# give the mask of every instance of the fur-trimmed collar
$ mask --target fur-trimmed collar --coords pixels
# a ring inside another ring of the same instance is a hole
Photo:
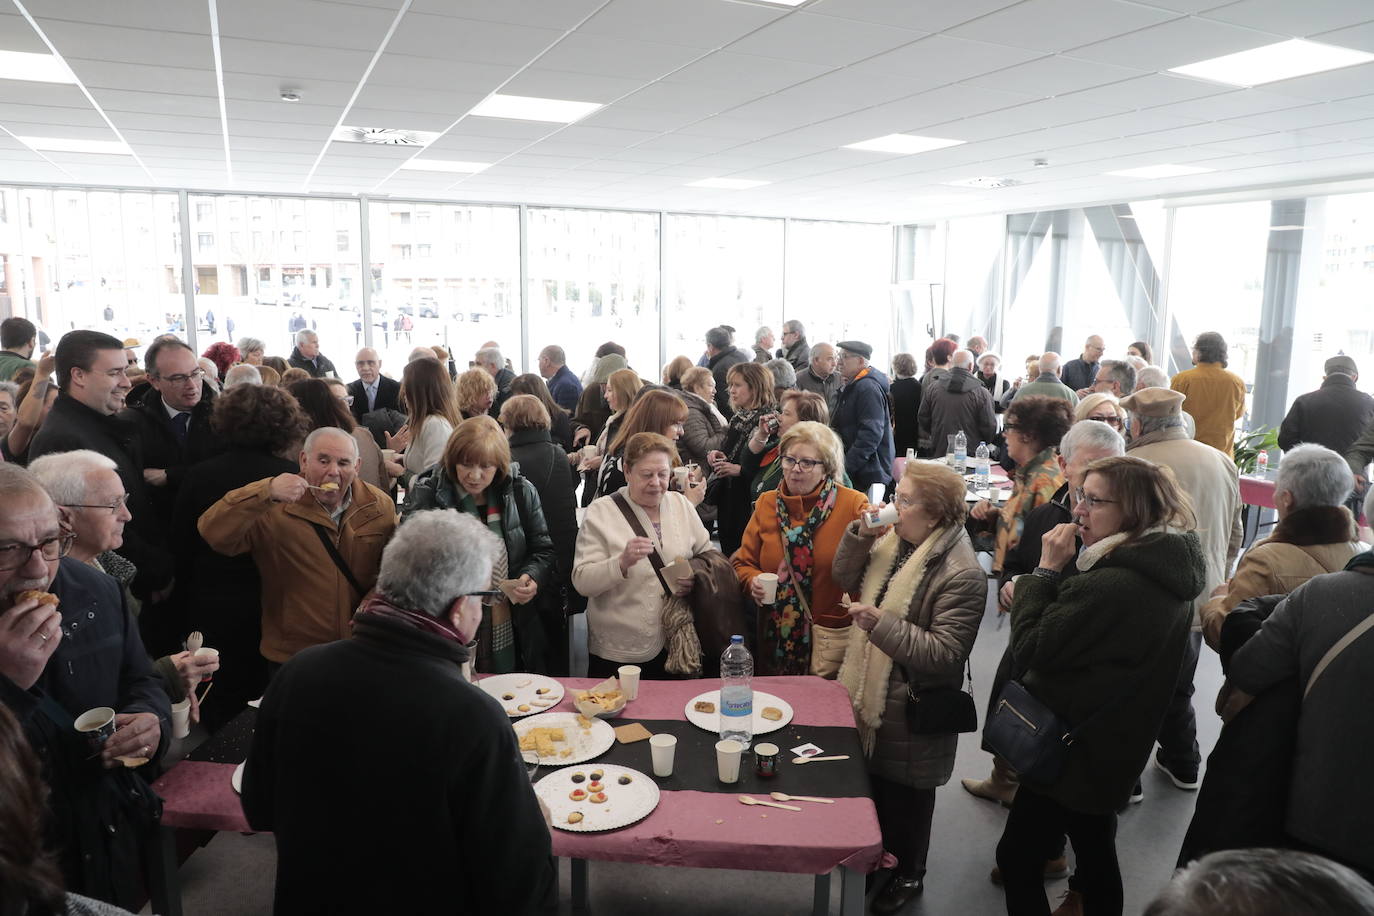
[[[1343,506],[1321,506],[1296,510],[1280,520],[1267,540],[1276,543],[1287,543],[1298,547],[1358,541],[1358,534],[1354,519],[1349,510]]]

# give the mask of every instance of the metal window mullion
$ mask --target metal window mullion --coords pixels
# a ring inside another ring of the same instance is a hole
[[[183,298],[184,302],[184,318],[188,345],[198,353],[195,290],[194,267],[190,243],[190,227],[189,194],[187,190],[183,189],[178,192],[179,219],[181,232]]]

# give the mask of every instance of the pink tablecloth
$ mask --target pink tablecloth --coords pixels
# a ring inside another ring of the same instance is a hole
[[[801,812],[745,807],[733,793],[665,791],[656,810],[646,819],[625,829],[599,834],[578,834],[552,830],[554,854],[565,857],[673,866],[730,868],[821,875],[843,864],[863,873],[876,869],[884,856],[874,804],[867,798],[840,798],[832,805],[804,804]],[[163,826],[245,832],[250,830],[231,782],[234,765],[183,760],[153,785],[164,801]],[[812,677],[755,678],[756,689],[777,695],[793,706],[795,725],[853,727],[854,719],[847,692],[839,684]],[[638,699],[627,708],[627,718],[685,720],[684,708],[689,698],[718,686],[719,681],[642,681]],[[561,679],[570,691],[594,685],[595,679]],[[647,742],[643,744],[644,772],[651,772]],[[554,710],[571,711],[570,694]],[[858,761],[842,761],[828,766],[860,765]]]
[[[1265,508],[1276,508],[1275,501],[1275,481],[1264,478],[1242,475],[1239,479],[1240,494],[1242,503]]]

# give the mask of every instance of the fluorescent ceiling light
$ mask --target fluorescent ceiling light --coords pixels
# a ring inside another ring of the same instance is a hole
[[[766,181],[728,178],[710,178],[691,182],[687,186],[692,187],[738,190],[749,189],[771,183]]]
[[[1244,87],[1248,87],[1374,61],[1374,54],[1356,50],[1299,39],[1293,39],[1170,69],[1173,73]]]
[[[491,163],[433,159],[412,159],[402,165],[401,169],[443,172],[472,173],[480,172],[490,167]]]
[[[132,155],[132,151],[123,141],[90,140],[84,139],[32,137],[17,137],[21,142],[35,149],[49,151],[106,154]]]
[[[61,58],[51,54],[0,50],[0,79],[41,82],[77,84],[78,80],[72,71]]]
[[[1148,166],[1122,170],[1110,171],[1104,174],[1119,177],[1152,179],[1176,177],[1211,172],[1215,170],[1197,166],[1169,164],[1160,165]]]
[[[967,141],[896,133],[847,145],[843,148],[850,149],[901,154],[914,154],[959,145]]]
[[[1299,225],[1276,225],[1269,227],[1271,231],[1301,231],[1306,227]]]
[[[497,94],[493,94],[471,110],[469,114],[475,116],[560,123],[570,123],[580,120],[604,106],[600,103],[586,102]]]

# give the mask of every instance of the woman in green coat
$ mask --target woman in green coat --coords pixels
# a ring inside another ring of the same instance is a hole
[[[1062,772],[1049,784],[1034,784],[1023,777],[996,853],[1010,915],[1050,913],[1044,889],[1045,854],[1065,833],[1072,842],[1078,865],[1074,891],[1089,914],[1121,914],[1123,906],[1122,880],[1115,850],[1116,811],[1127,804],[1132,787],[1146,763],[1176,683],[1191,622],[1193,600],[1205,586],[1205,565],[1190,503],[1169,470],[1135,457],[1112,457],[1092,462],[1077,497],[1073,523],[1060,524],[1044,536],[1040,568],[1017,580],[1013,603],[1011,639],[1015,673],[1028,691],[1072,727],[1096,715],[1068,749]],[[1080,572],[1061,582],[1062,571],[1072,561]],[[1082,548],[1075,557],[1075,535],[1081,536]]]

